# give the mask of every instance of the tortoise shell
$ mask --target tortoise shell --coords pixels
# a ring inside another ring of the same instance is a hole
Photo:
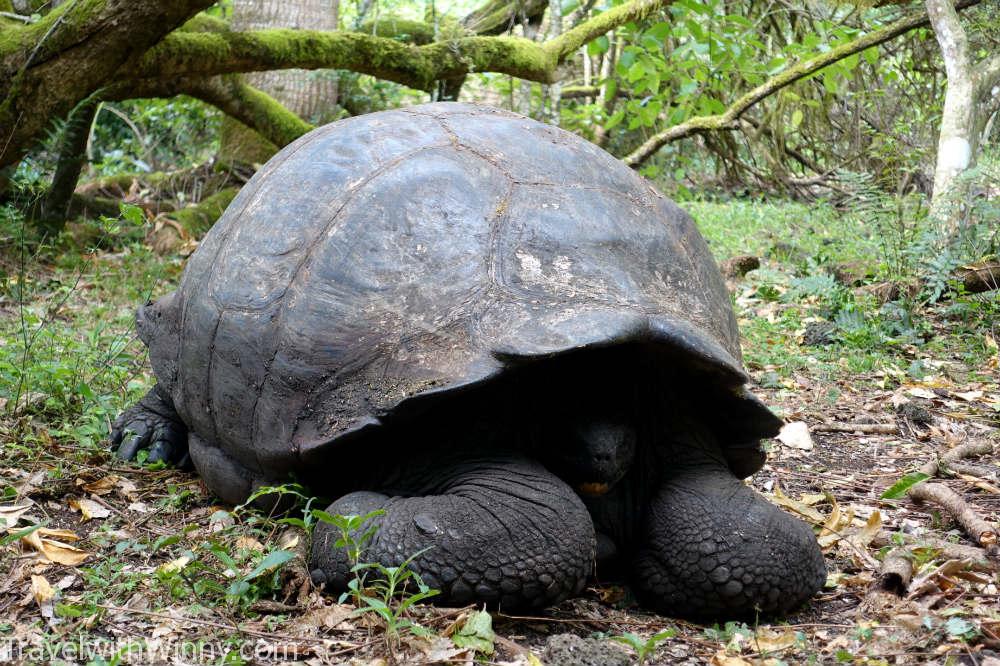
[[[439,103],[365,115],[322,126],[283,149],[251,179],[190,258],[178,290],[156,305],[165,325],[148,340],[154,372],[189,429],[249,467],[272,475],[299,472],[360,434],[378,428],[412,402],[492,381],[512,367],[583,349],[637,342],[662,348],[714,385],[729,440],[738,444],[772,434],[779,421],[746,391],[737,327],[726,288],[711,253],[689,216],[621,162],[575,134],[505,111],[467,104]]]

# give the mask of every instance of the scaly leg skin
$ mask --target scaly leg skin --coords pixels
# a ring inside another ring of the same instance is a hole
[[[139,451],[144,449],[148,451],[147,462],[165,461],[170,462],[181,468],[187,468],[191,466],[187,442],[187,430],[177,414],[170,399],[157,384],[137,403],[123,412],[113,423],[110,438],[111,445],[116,451],[118,457],[127,460],[134,459]]]
[[[483,603],[506,610],[545,607],[580,592],[592,572],[595,554],[595,535],[592,521],[582,502],[568,486],[540,464],[517,454],[446,456],[430,462],[402,482],[415,496],[392,496],[376,492],[355,492],[340,498],[326,510],[335,515],[362,515],[380,509],[386,513],[373,519],[376,531],[362,554],[361,562],[376,562],[388,567],[399,566],[406,558],[426,549],[411,565],[427,585],[442,592],[432,600],[447,605]],[[334,527],[323,522],[316,527],[310,565],[315,582],[333,591],[344,591],[352,575],[344,549],[333,547],[340,535]]]
[[[685,470],[665,482],[652,497],[644,525],[645,541],[638,552],[634,564],[635,585],[641,597],[652,607],[667,614],[695,619],[730,619],[784,613],[802,604],[820,589],[827,577],[823,557],[810,527],[777,508],[742,483],[720,464],[716,469],[711,466]]]

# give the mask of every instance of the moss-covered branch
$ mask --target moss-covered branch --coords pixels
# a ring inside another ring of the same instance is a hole
[[[134,2],[127,0],[78,0],[65,3],[35,23],[20,27],[5,27],[0,34],[0,127],[5,132],[0,147],[0,167],[17,162],[52,118],[63,117],[79,102],[115,78],[125,68],[165,35],[175,30],[194,14],[212,4],[212,0],[178,0],[168,3]]]
[[[720,114],[692,118],[655,134],[622,160],[630,166],[636,167],[642,164],[667,143],[707,131],[728,130],[736,129],[741,116],[752,107],[784,88],[816,73],[828,66],[855,54],[893,39],[914,29],[928,25],[929,21],[925,12],[898,21],[848,42],[819,55],[794,65],[743,95]],[[962,9],[978,4],[982,0],[964,0],[956,4],[956,9]]]
[[[475,71],[494,71],[539,81],[549,81],[554,74],[555,64],[541,45],[524,39],[508,37],[470,37],[451,42],[414,46],[391,39],[366,34],[273,29],[247,32],[215,33],[178,32],[170,35],[143,57],[134,72],[137,78],[156,78],[164,71],[185,77],[291,68],[312,69],[327,68],[344,69],[373,76],[428,91],[435,81]]]
[[[386,17],[375,20],[368,20],[359,26],[357,32],[384,38],[394,39],[401,42],[419,45],[423,45],[433,42],[435,38],[434,27],[425,22],[395,17]]]
[[[635,0],[618,6],[581,23],[572,29],[545,43],[544,47],[551,56],[560,62],[582,46],[616,28],[627,23],[638,21],[663,8],[672,4],[672,0]]]
[[[524,20],[534,23],[540,22],[543,15],[548,6],[547,0],[488,0],[486,3],[464,17],[461,22],[464,27],[474,33],[482,35],[494,35],[501,34],[510,30]]]
[[[185,94],[210,104],[254,130],[278,147],[286,145],[312,129],[313,125],[309,124],[266,93],[245,83],[238,74],[212,77],[179,77],[145,80],[120,84],[104,90],[104,99],[115,100],[149,97],[170,97]]]
[[[639,19],[668,4],[670,0],[634,0],[595,17],[557,38],[541,44],[520,38],[471,36],[419,46],[404,44],[396,40],[362,33],[320,32],[277,29],[242,32],[174,32],[147,53],[129,74],[136,79],[156,79],[166,72],[182,77],[201,77],[219,74],[290,68],[314,69],[321,68],[345,69],[371,75],[422,90],[430,90],[437,80],[453,79],[472,72],[495,72],[544,83],[554,82],[558,64],[585,43],[622,24]]]
[[[192,81],[186,92],[190,95],[215,106],[225,113],[253,129],[278,147],[285,146],[315,127],[302,119],[268,94],[246,83],[236,74]]]

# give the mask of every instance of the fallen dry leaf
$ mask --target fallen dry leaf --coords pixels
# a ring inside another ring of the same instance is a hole
[[[31,503],[18,505],[6,505],[0,506],[0,529],[13,528],[19,521],[22,516],[32,507]]]
[[[22,537],[21,541],[29,546],[48,561],[68,566],[76,566],[82,563],[91,555],[87,552],[65,543],[44,537],[43,534],[47,532],[65,532],[61,530],[46,530],[42,528]],[[75,533],[72,537],[76,538]]]
[[[823,524],[817,539],[822,549],[826,549],[832,546],[842,539],[844,530],[850,525],[853,519],[853,509],[849,507],[846,511],[842,511],[840,505],[832,495],[828,497],[832,505],[831,513]]]
[[[311,610],[307,613],[299,620],[303,625],[321,628],[333,629],[351,617],[355,611],[354,607],[346,604],[333,604],[335,605],[321,607]]]
[[[764,653],[784,650],[794,646],[797,640],[795,631],[791,629],[780,630],[762,627],[755,634],[754,639],[751,644],[755,646],[759,652]]]
[[[235,545],[238,550],[247,550],[259,552],[265,551],[263,544],[255,538],[247,536],[241,536],[237,538]]]
[[[37,533],[41,536],[48,538],[62,539],[68,541],[77,541],[81,538],[76,533],[71,530],[65,529],[57,529],[43,527],[37,530]]]
[[[86,482],[80,478],[76,478],[76,484],[90,494],[101,496],[111,493],[122,477],[116,475],[109,475],[92,482]]]
[[[67,502],[72,509],[81,513],[81,522],[86,522],[93,519],[107,518],[111,512],[104,506],[93,500],[85,498],[72,498]]]
[[[157,567],[157,572],[167,574],[172,573],[176,573],[184,569],[184,568],[192,559],[188,556],[182,556],[163,564]]]
[[[781,491],[780,487],[776,484],[773,490],[773,494],[767,497],[774,503],[786,508],[799,515],[805,518],[816,525],[822,525],[825,521],[825,517],[822,513],[805,502],[793,499],[787,496]]]
[[[724,650],[719,650],[713,657],[710,662],[711,666],[753,666],[752,662],[746,660],[738,656],[730,655]]]
[[[49,583],[45,577],[38,575],[31,575],[31,594],[39,608],[42,616],[50,621],[54,616],[54,599],[56,594],[55,590]]]
[[[802,450],[813,450],[813,443],[809,433],[808,425],[801,421],[784,424],[777,437],[778,440],[787,446]]]

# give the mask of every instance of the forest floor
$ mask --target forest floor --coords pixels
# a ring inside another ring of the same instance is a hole
[[[110,456],[105,441],[110,419],[149,388],[150,376],[142,345],[133,338],[132,312],[139,303],[171,290],[183,268],[183,257],[156,257],[137,240],[137,232],[110,223],[77,232],[100,248],[86,254],[60,246],[19,251],[15,222],[2,229],[0,304],[0,522],[0,663],[148,664],[387,663],[709,663],[718,666],[813,663],[878,664],[921,663],[998,665],[1000,649],[997,559],[935,502],[917,504],[900,480],[953,448],[970,443],[997,447],[1000,417],[999,291],[924,305],[912,300],[882,305],[855,289],[912,269],[913,257],[902,251],[914,232],[904,225],[816,206],[733,202],[688,204],[718,258],[755,254],[763,266],[731,284],[755,391],[792,425],[770,445],[768,465],[751,480],[760,493],[813,524],[828,561],[828,585],[803,608],[784,619],[702,626],[642,612],[624,587],[600,585],[533,618],[429,607],[365,612],[320,595],[305,582],[300,558],[307,534],[278,520],[215,503],[196,476],[157,465],[126,464]],[[951,489],[996,530],[1000,512],[1000,466],[995,453],[942,466],[935,481]],[[882,575],[885,559],[892,560],[896,577]],[[897,499],[882,497],[895,483]]]

